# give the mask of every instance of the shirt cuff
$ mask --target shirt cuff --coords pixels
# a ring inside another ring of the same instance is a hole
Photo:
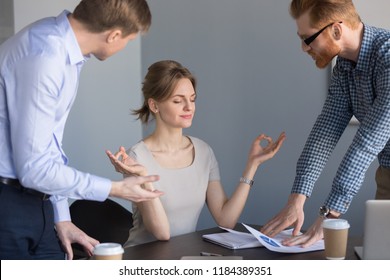
[[[327,199],[325,202],[325,205],[330,208],[330,209],[338,212],[342,214],[346,213],[351,203],[353,197],[349,196],[351,195],[346,195],[332,189],[332,190]]]
[[[313,184],[309,184],[308,181],[302,178],[298,177],[296,177],[292,188],[291,193],[295,193],[305,195],[306,197],[310,197],[313,189]]]
[[[71,221],[68,200],[66,197],[58,196],[51,196],[50,200],[51,200],[53,206],[54,218],[54,223],[56,223],[66,221]]]
[[[107,199],[109,195],[111,188],[112,184],[111,180],[104,178],[96,176],[91,175],[91,183],[94,187],[90,191],[86,192],[84,196],[75,197],[74,199],[81,199],[97,201],[103,201]],[[54,216],[54,222],[56,223],[66,221],[71,221],[71,218],[69,208],[68,198],[60,195],[55,195],[50,198],[53,206]]]
[[[112,184],[111,180],[105,178],[92,175],[91,174],[90,181],[90,185],[94,187],[87,192],[86,192],[82,199],[98,201],[103,201],[107,199],[111,190]],[[74,198],[77,199],[81,199],[79,198]]]

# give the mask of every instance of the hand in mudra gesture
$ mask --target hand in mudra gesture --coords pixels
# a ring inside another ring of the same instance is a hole
[[[110,160],[116,171],[124,175],[131,176],[145,176],[147,175],[147,171],[145,167],[140,164],[135,160],[127,155],[125,148],[122,145],[119,150],[119,151],[114,154],[113,154],[108,150],[107,149],[106,153]]]
[[[272,138],[263,134],[259,135],[253,142],[249,153],[249,161],[250,161],[257,166],[266,161],[272,158],[278,152],[284,141],[286,137],[285,133],[283,131],[279,136],[276,142],[274,142]],[[262,141],[267,141],[267,145],[263,146],[261,144]]]

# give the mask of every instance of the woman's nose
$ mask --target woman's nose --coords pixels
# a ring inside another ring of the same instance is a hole
[[[194,106],[193,101],[192,103],[189,99],[187,102],[186,100],[185,106],[185,110],[192,110],[193,108],[193,104]]]

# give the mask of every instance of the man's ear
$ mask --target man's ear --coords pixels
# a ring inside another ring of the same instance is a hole
[[[336,24],[334,25],[333,26],[332,35],[335,40],[339,40],[341,37],[342,33],[342,29],[340,24]]]
[[[122,35],[122,31],[118,29],[114,29],[116,30],[113,30],[108,33],[107,40],[108,43],[112,43],[116,41],[118,39],[120,39]]]

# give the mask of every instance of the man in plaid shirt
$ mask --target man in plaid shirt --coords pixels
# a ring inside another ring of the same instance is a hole
[[[304,221],[303,208],[306,198],[310,196],[314,185],[352,116],[355,116],[360,123],[358,130],[339,167],[333,182],[331,191],[320,210],[320,215],[306,233],[284,241],[284,246],[296,245],[309,246],[323,237],[321,224],[324,218],[336,218],[347,211],[353,198],[357,193],[364,179],[366,171],[377,156],[380,164],[376,173],[377,190],[375,199],[390,199],[390,35],[390,31],[366,25],[361,20],[351,0],[292,0],[289,10],[297,25],[297,33],[302,41],[302,49],[311,56],[319,68],[325,68],[334,57],[338,56],[333,72],[327,98],[321,112],[316,121],[297,164],[295,181],[286,206],[262,228],[263,233],[272,237],[288,226],[294,225],[293,235],[298,235]]]

